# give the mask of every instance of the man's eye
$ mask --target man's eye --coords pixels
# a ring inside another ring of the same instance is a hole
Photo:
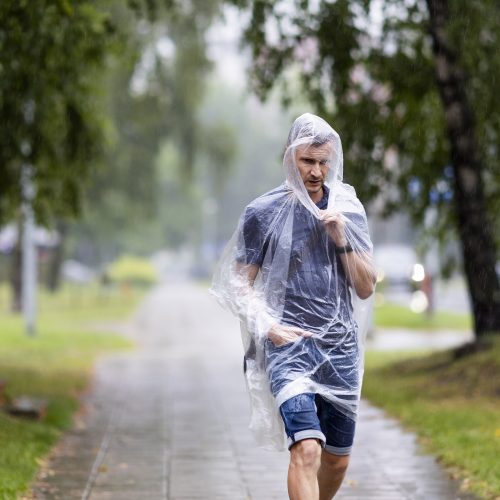
[[[308,158],[304,159],[304,162],[308,164],[314,164],[314,160],[313,159],[309,159]]]
[[[330,164],[330,160],[323,160],[319,163],[323,166],[328,166]]]

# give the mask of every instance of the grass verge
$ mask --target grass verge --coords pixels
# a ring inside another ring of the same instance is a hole
[[[384,303],[375,307],[374,312],[375,325],[378,327],[393,328],[401,328],[427,330],[445,329],[452,330],[472,330],[472,320],[470,314],[464,314],[448,312],[436,312],[432,316],[428,316],[424,313],[414,313],[408,308],[400,305],[389,303]]]
[[[375,404],[397,417],[408,427],[417,432],[425,449],[435,455],[457,477],[463,480],[463,487],[486,499],[497,499],[500,494],[500,477],[498,473],[498,455],[500,447],[500,338],[491,337],[489,348],[458,357],[454,350],[430,354],[418,353],[393,353],[387,354],[367,353],[363,395]]]
[[[8,400],[23,394],[46,399],[48,403],[47,412],[42,421],[31,421],[12,417],[0,410],[0,499],[5,500],[15,499],[28,488],[43,458],[49,451],[63,431],[70,426],[74,412],[78,407],[78,396],[88,383],[93,363],[98,355],[104,352],[131,347],[131,342],[117,335],[98,333],[85,326],[86,322],[122,319],[134,308],[142,294],[134,292],[125,296],[120,292],[109,294],[104,300],[88,290],[79,294],[78,303],[72,305],[66,302],[67,296],[42,297],[40,301],[42,312],[39,318],[37,336],[30,338],[25,335],[21,318],[0,312],[0,379],[7,381],[6,392]]]

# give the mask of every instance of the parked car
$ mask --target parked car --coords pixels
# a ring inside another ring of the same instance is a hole
[[[403,288],[407,290],[414,290],[417,284],[423,281],[425,276],[425,270],[423,264],[419,262],[415,251],[411,246],[400,244],[387,244],[385,245],[377,245],[374,249],[374,260],[377,271],[378,281],[388,288]]]

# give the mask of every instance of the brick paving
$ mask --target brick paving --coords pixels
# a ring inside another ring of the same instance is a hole
[[[153,292],[138,311],[133,330],[139,348],[135,351],[102,358],[96,368],[93,390],[86,396],[84,410],[77,417],[74,429],[66,435],[57,447],[34,487],[34,499],[126,500],[159,499],[286,499],[286,477],[288,453],[269,452],[256,447],[247,429],[248,403],[241,371],[242,352],[237,322],[222,310],[204,290],[194,285],[162,286]],[[398,499],[453,500],[471,498],[459,493],[457,484],[449,479],[433,458],[419,453],[413,435],[402,430],[394,420],[388,418],[378,409],[363,402],[351,464],[345,482],[336,498],[384,500]]]

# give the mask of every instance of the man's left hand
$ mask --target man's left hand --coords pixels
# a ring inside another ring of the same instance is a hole
[[[337,247],[342,247],[347,245],[347,240],[345,232],[345,219],[343,215],[339,212],[335,212],[330,210],[324,210],[320,212],[320,218],[325,224],[325,229],[332,239]]]

